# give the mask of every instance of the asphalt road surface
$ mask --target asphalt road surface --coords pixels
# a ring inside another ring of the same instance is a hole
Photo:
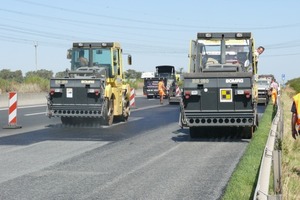
[[[114,123],[111,127],[86,125],[76,126],[63,126],[58,118],[49,119],[45,115],[46,105],[35,105],[18,108],[17,123],[23,127],[19,129],[0,129],[0,200],[17,199],[63,199],[148,199],[215,199],[220,199],[230,177],[250,141],[218,132],[216,135],[190,139],[188,129],[182,129],[178,126],[179,106],[166,104],[160,105],[158,99],[147,99],[143,97],[136,97],[136,108],[132,110],[131,115],[127,123]],[[7,109],[3,108],[0,111],[0,123],[2,127],[8,124]]]

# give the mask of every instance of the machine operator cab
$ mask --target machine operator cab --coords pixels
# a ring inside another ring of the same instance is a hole
[[[253,41],[251,37],[251,33],[198,33],[196,41],[192,40],[191,42],[190,57],[190,72],[253,72],[253,74],[256,74],[256,67],[254,67],[255,63],[253,62],[254,50],[253,45],[254,47]]]
[[[119,77],[123,78],[122,59],[122,50],[119,44],[114,42],[108,43],[73,43],[73,48],[68,50],[67,58],[71,60],[71,71],[78,72],[77,76],[86,76],[90,72],[97,72],[103,76],[113,78]],[[128,64],[131,65],[131,57],[132,56],[128,55]]]

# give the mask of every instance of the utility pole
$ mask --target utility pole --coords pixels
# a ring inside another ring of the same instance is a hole
[[[35,52],[35,62],[36,72],[38,68],[37,65],[37,53],[38,41],[36,41],[34,42]]]
[[[183,68],[181,66],[180,70],[180,74],[182,74]]]

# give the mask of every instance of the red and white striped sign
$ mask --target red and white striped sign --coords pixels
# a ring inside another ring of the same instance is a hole
[[[131,88],[130,95],[130,107],[135,107],[135,89],[133,88]]]
[[[180,89],[177,85],[176,88],[176,96],[180,96]]]
[[[17,125],[17,93],[15,92],[10,92],[9,95],[9,101],[8,118],[8,126],[2,128],[21,128],[21,126]]]
[[[9,95],[9,104],[8,117],[9,115],[8,119],[8,123],[12,125],[18,124],[17,123],[17,93],[15,92],[10,92]]]

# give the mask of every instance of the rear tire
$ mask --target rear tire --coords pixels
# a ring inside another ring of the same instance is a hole
[[[123,102],[122,109],[122,115],[118,117],[118,121],[125,122],[127,121],[130,115],[130,107],[129,103],[131,102],[127,101],[124,103]],[[125,101],[124,99],[123,101]]]
[[[256,113],[256,123],[254,128],[253,131],[254,133],[256,131],[259,125],[258,113],[257,115]]]
[[[107,97],[104,102],[103,115],[103,123],[104,125],[108,125],[108,126],[112,125],[114,116],[113,114],[114,112],[114,104],[113,99],[108,100]]]

